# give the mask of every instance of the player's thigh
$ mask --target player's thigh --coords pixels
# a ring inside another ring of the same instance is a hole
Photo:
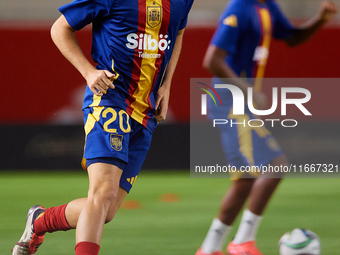
[[[117,166],[105,163],[93,163],[88,167],[89,185],[88,199],[101,199],[105,202],[114,203],[118,197],[119,185],[119,181],[121,177],[122,173],[122,169],[118,168]]]

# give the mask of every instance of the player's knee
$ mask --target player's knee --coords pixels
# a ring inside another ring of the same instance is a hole
[[[113,203],[114,203],[117,197],[118,193],[118,189],[110,188],[109,189],[103,190],[102,195],[101,193],[101,198],[103,202],[109,206]]]
[[[91,198],[92,197],[95,202],[103,205],[108,208],[110,207],[112,203],[114,203],[117,197],[118,193],[118,188],[114,187],[113,187],[110,185],[102,185],[102,186],[97,188],[97,189],[92,192],[89,192],[89,198]]]

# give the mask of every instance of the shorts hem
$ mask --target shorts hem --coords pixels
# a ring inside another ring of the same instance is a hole
[[[87,159],[86,160],[86,167],[88,168],[91,164],[98,163],[104,163],[112,165],[117,166],[119,169],[124,170],[124,169],[127,164],[126,162],[122,160],[117,158],[103,157],[97,157],[99,158]]]

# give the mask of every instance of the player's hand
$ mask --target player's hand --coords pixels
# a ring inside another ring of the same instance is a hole
[[[154,116],[155,121],[158,122],[164,121],[166,119],[168,108],[170,94],[170,90],[169,87],[171,86],[164,86],[164,83],[163,86],[159,88],[155,104],[156,113]]]
[[[327,22],[333,18],[337,13],[338,11],[337,7],[334,2],[328,1],[325,1],[321,2],[319,10],[320,19],[325,22]]]
[[[86,76],[86,80],[88,85],[90,89],[94,94],[98,96],[102,96],[108,89],[109,88],[114,89],[115,87],[110,79],[114,79],[115,74],[112,73],[106,70],[100,70],[94,69]]]
[[[263,110],[267,104],[267,100],[266,96],[263,92],[259,91],[253,91],[253,103],[255,108],[259,110]]]

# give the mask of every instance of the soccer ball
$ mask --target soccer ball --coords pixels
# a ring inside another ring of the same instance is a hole
[[[280,255],[321,255],[321,246],[319,238],[316,234],[308,230],[296,228],[290,233],[285,233],[281,238],[279,242],[280,248]]]

